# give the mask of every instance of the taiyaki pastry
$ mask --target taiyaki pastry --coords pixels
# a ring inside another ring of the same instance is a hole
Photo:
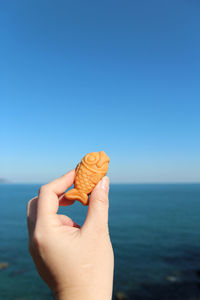
[[[101,152],[92,152],[85,155],[81,161],[77,166],[75,170],[75,177],[74,188],[69,190],[64,194],[64,198],[70,200],[76,200],[80,201],[83,205],[88,205],[89,199],[88,195],[92,192],[93,189],[96,185],[106,174],[108,170],[108,167],[110,159],[109,158],[104,151],[99,151]]]

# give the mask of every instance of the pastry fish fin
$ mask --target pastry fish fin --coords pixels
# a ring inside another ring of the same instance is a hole
[[[64,198],[68,200],[76,200],[80,201],[83,205],[88,205],[88,195],[85,193],[77,189],[74,188],[68,191],[64,194]]]

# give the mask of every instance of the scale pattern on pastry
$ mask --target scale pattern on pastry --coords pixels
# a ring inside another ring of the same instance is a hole
[[[89,200],[88,196],[96,185],[102,178],[104,176],[105,176],[108,170],[108,165],[110,160],[109,158],[104,151],[99,151],[101,152],[94,152],[86,154],[81,161],[77,166],[75,172],[75,177],[74,188],[68,191],[64,194],[65,199],[72,200],[76,200],[80,201],[83,205],[88,205]]]

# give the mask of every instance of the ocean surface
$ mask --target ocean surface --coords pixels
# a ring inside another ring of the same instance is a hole
[[[113,300],[117,293],[124,293],[122,299],[146,300],[150,299],[157,300],[193,300],[200,299],[200,184],[136,184],[134,185],[111,185],[110,192],[110,232],[115,254],[115,270]],[[53,299],[50,291],[40,278],[36,271],[28,251],[26,221],[26,205],[29,199],[36,195],[40,185],[20,185],[0,184],[0,263],[5,262],[9,265],[0,271],[0,299],[9,300]],[[87,209],[77,202],[70,207],[62,207],[59,212],[67,214],[80,224],[84,221]]]

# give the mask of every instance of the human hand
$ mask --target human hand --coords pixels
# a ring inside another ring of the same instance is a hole
[[[81,228],[67,216],[56,214],[60,205],[69,205],[74,202],[64,200],[63,198],[59,201],[60,197],[74,182],[75,171],[73,170],[61,177],[41,187],[38,196],[29,201],[27,209],[27,215],[29,235],[29,249],[39,274],[48,285],[58,300],[95,300],[110,300],[112,296],[114,257],[108,229],[108,202],[109,180],[106,176],[100,181],[94,189],[91,194],[86,220]]]

